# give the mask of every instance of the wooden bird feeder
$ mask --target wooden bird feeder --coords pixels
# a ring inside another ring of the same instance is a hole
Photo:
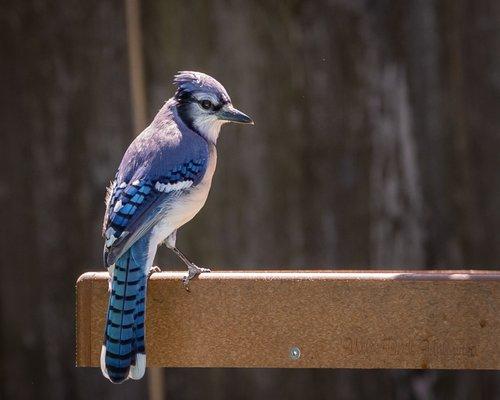
[[[190,284],[191,291],[187,293],[180,281],[184,272],[157,272],[150,278],[147,298],[146,337],[149,367],[238,367],[301,368],[500,369],[500,271],[323,271],[272,271],[214,272],[202,275]],[[77,280],[77,331],[76,364],[80,367],[95,367],[99,365],[108,296],[106,272],[88,272]]]

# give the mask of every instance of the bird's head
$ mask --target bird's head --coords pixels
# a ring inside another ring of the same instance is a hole
[[[180,117],[186,125],[204,137],[209,141],[215,144],[217,140],[222,125],[228,122],[232,122],[244,124],[253,124],[252,119],[242,112],[233,107],[231,100],[224,87],[216,80],[210,76],[203,73],[190,71],[181,71],[174,77],[174,82],[178,87],[174,97],[176,101],[176,106]]]

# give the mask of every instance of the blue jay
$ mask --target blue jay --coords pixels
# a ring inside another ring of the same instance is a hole
[[[176,246],[176,234],[178,229],[193,218],[204,205],[208,195],[217,160],[216,144],[222,125],[228,122],[254,124],[250,117],[234,108],[224,87],[212,77],[199,72],[183,71],[175,75],[174,82],[177,86],[175,94],[160,110],[152,122],[130,145],[107,192],[103,232],[105,240],[104,251],[104,262],[110,274],[110,289],[104,341],[101,353],[101,368],[104,376],[114,383],[120,383],[129,378],[140,379],[144,375],[146,363],[145,346],[145,301],[148,278],[158,246],[164,243],[187,265],[188,272],[183,281],[187,288],[188,282],[199,274],[210,270],[196,266]]]

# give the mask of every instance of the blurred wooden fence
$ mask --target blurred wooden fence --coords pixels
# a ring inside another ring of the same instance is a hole
[[[356,1],[280,2],[238,1],[185,2],[145,0],[141,2],[148,120],[173,93],[172,76],[179,69],[196,69],[212,74],[226,86],[235,104],[255,119],[253,132],[226,126],[219,142],[219,163],[209,201],[200,215],[179,233],[178,243],[200,265],[236,266],[241,270],[251,266],[384,266],[388,268],[494,268],[500,259],[500,175],[497,170],[500,133],[500,38],[498,32],[499,0]],[[5,1],[0,2],[0,110],[0,161],[1,274],[0,287],[0,397],[22,399],[145,398],[147,391],[146,380],[117,387],[106,383],[97,369],[74,369],[74,281],[92,265],[101,265],[103,194],[135,130],[131,115],[125,3],[121,1]],[[408,371],[171,369],[165,374],[167,394],[179,399],[324,398],[335,392],[337,399],[387,398],[410,399],[422,398],[491,399],[500,396],[499,373],[466,371]],[[157,264],[181,267],[167,251],[161,249]]]

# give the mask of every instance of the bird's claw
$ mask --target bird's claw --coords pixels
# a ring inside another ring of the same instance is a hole
[[[148,279],[150,278],[152,274],[157,273],[162,271],[160,267],[156,266],[152,266],[149,271],[148,275]]]
[[[199,267],[194,264],[192,264],[188,266],[188,274],[182,278],[182,282],[185,288],[188,293],[190,291],[189,286],[189,282],[200,274],[203,273],[208,273],[212,271],[208,268],[205,268]]]

